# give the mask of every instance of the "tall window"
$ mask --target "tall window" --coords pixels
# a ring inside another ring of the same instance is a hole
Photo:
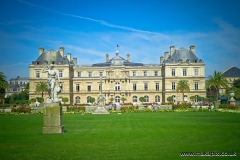
[[[144,83],[144,90],[146,90],[147,92],[148,88],[148,83]]]
[[[133,90],[136,91],[137,89],[137,85],[135,84],[133,84]]]
[[[80,91],[80,85],[78,84],[76,84],[76,90],[77,92]]]
[[[120,90],[120,83],[118,82],[116,83],[115,84],[115,90]]]
[[[154,76],[158,76],[158,71],[154,71]]]
[[[99,83],[99,87],[98,87],[100,91],[101,87]]]
[[[147,76],[147,71],[144,71],[144,76]]]
[[[148,96],[144,96],[145,102],[149,102],[149,97]]]
[[[156,90],[159,91],[159,83],[156,83]]]
[[[198,82],[195,82],[195,90],[198,90]]]
[[[78,104],[80,103],[80,97],[77,96],[75,99],[75,103]]]
[[[81,78],[81,72],[77,72],[79,78],[80,76]]]
[[[137,96],[133,96],[132,98],[132,102],[137,102]]]
[[[63,77],[63,73],[62,70],[59,70],[59,77]]]
[[[40,78],[40,71],[36,71],[36,78]]]
[[[172,82],[172,90],[175,90],[176,89],[175,82]]]
[[[131,72],[133,73],[133,76],[136,76],[136,71]]]
[[[172,76],[175,76],[175,69],[172,69]]]
[[[102,77],[103,76],[103,72],[99,72],[99,76]]]
[[[121,97],[117,96],[115,98],[115,103],[120,103],[120,98]]]
[[[160,102],[160,96],[155,96],[155,102]]]
[[[183,69],[183,76],[187,76],[187,70],[185,69]]]
[[[88,76],[91,77],[92,77],[92,72],[88,72]]]
[[[194,75],[197,76],[198,76],[198,69],[194,69]]]
[[[87,85],[87,90],[90,91],[91,91],[91,85]]]

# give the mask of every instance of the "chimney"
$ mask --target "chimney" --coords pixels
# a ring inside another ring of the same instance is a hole
[[[75,56],[73,59],[74,64],[77,65],[77,58]]]
[[[110,55],[106,54],[106,62],[110,61],[109,60],[109,56]]]
[[[191,44],[190,49],[193,53],[194,55],[195,53],[195,47],[196,46],[192,45]]]
[[[61,54],[63,58],[64,56],[64,47],[60,46],[59,51],[60,49],[60,54]]]
[[[167,50],[164,54],[165,56],[165,61],[168,57],[169,52]]]
[[[70,62],[71,58],[71,53],[68,52],[67,54],[67,58]]]
[[[130,62],[130,54],[127,54],[127,61]]]
[[[42,46],[40,47],[39,48],[39,56],[44,52],[44,48]]]
[[[162,64],[164,59],[164,57],[162,55],[160,58],[160,64]]]
[[[170,46],[170,54],[172,57],[172,53],[173,54],[175,50],[175,46],[171,45],[173,46]]]

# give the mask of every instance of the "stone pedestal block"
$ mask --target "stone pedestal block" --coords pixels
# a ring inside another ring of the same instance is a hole
[[[43,134],[61,133],[64,133],[64,126],[62,124],[62,107],[60,107],[58,103],[47,103],[44,105],[43,112]]]
[[[110,114],[106,109],[105,107],[97,107],[97,109],[91,114]]]

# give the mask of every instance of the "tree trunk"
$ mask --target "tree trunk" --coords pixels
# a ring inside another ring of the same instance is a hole
[[[184,103],[184,92],[182,90],[183,101]]]

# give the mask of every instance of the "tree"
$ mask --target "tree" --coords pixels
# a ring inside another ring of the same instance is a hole
[[[1,71],[0,74],[0,101],[2,99],[4,102],[5,94],[5,90],[8,86],[8,81],[7,83],[6,77]]]
[[[170,103],[174,102],[173,101],[173,96],[169,96],[168,98],[167,96],[167,101]]]
[[[222,72],[220,72],[214,71],[213,76],[211,75],[208,76],[206,82],[206,88],[209,88],[214,87],[216,89],[217,93],[216,99],[220,98],[219,97],[219,89],[222,88],[226,88],[227,90],[228,86],[228,82],[227,79],[223,76]]]
[[[37,86],[36,87],[36,92],[40,93],[39,92],[42,94],[42,101],[43,99],[43,93],[48,91],[48,86],[46,82],[39,82]]]
[[[8,83],[6,79],[6,77],[1,71],[0,74],[0,88],[4,88],[4,89],[8,87]]]
[[[95,102],[95,98],[91,97],[90,98],[89,96],[88,101],[91,103]]]
[[[237,88],[240,88],[240,77],[239,79],[235,79],[233,83],[233,86]]]
[[[109,100],[111,103],[112,105],[112,103],[114,99],[115,98],[110,97],[112,98],[109,98]]]
[[[139,101],[143,103],[144,101],[145,103],[145,98],[143,97],[139,97]]]
[[[189,84],[187,80],[180,80],[179,82],[178,80],[177,87],[176,88],[177,92],[181,92],[183,97],[183,102],[184,100],[184,92],[186,92],[190,91],[190,89]]]
[[[124,104],[124,101],[128,100],[124,97],[121,97],[121,99],[123,102]]]
[[[70,100],[66,97],[63,97],[62,100],[63,103],[64,101],[64,104]]]

